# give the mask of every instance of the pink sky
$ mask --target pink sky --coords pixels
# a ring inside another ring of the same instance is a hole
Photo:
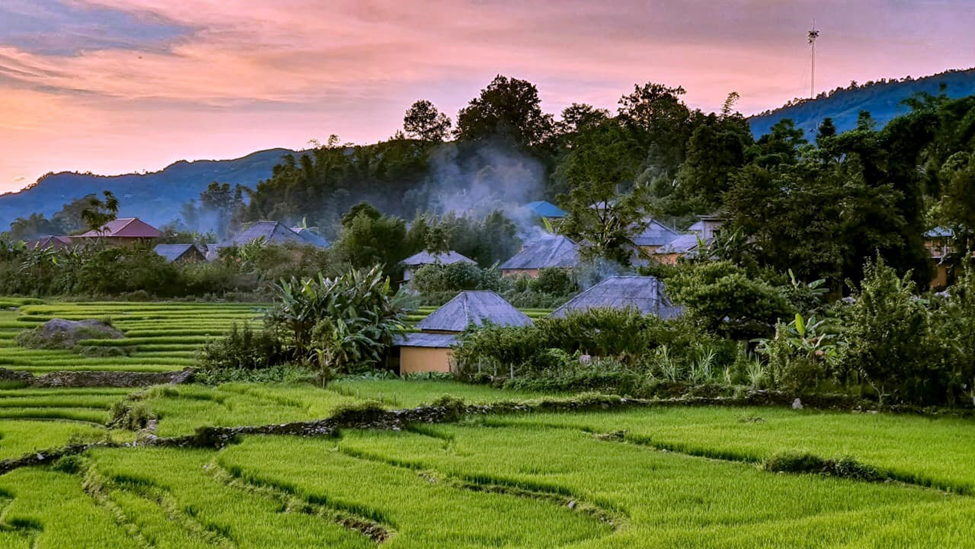
[[[822,32],[818,48],[817,88],[824,89],[885,77],[918,76],[975,65],[975,9],[969,0],[798,0],[535,1],[531,0],[277,0],[3,0],[0,15],[0,192],[19,189],[46,172],[68,170],[109,174],[160,169],[179,159],[230,158],[272,147],[303,148],[310,139],[336,134],[344,141],[364,143],[387,138],[401,126],[403,113],[414,100],[426,97],[452,116],[498,73],[535,82],[548,112],[556,113],[573,101],[611,108],[636,83],[651,81],[686,87],[690,106],[716,110],[730,91],[741,93],[740,110],[748,115],[809,93],[809,53],[805,35],[814,18]]]

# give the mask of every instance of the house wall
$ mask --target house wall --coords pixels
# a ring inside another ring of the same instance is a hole
[[[537,278],[539,274],[539,269],[505,269],[501,271],[502,276],[507,277],[515,277],[521,275],[527,275],[532,278]]]
[[[669,253],[665,254],[654,254],[653,257],[658,263],[665,265],[677,265],[680,254],[674,253]]]
[[[448,348],[434,348],[402,347],[400,353],[399,368],[400,366],[400,375],[425,372],[436,372],[449,373],[451,369],[450,359],[452,351]]]

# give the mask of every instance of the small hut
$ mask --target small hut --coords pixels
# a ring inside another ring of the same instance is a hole
[[[567,237],[560,235],[553,235],[535,241],[527,245],[517,254],[501,265],[500,269],[503,276],[515,276],[523,274],[536,278],[540,269],[547,268],[573,268],[578,266],[580,262],[579,250],[577,244]]]
[[[511,305],[496,293],[488,291],[464,291],[416,325],[422,332],[406,334],[396,339],[392,360],[398,359],[400,375],[423,372],[451,372],[450,349],[459,334],[472,326],[480,327],[489,324],[508,326],[524,326],[532,324],[531,319]]]
[[[73,238],[95,240],[102,242],[107,242],[118,245],[129,245],[153,240],[162,236],[161,231],[137,218],[119,218],[108,223],[96,230],[86,232]]]
[[[409,282],[413,277],[414,273],[424,266],[431,265],[448,265],[457,263],[476,264],[476,262],[459,253],[453,251],[449,251],[444,253],[433,253],[426,251],[422,251],[400,262],[404,267],[404,281]]]
[[[617,276],[608,278],[584,291],[553,312],[550,317],[563,317],[573,311],[582,311],[605,308],[616,309],[635,308],[645,315],[654,315],[666,320],[681,315],[681,308],[674,305],[664,292],[663,282],[653,276]]]
[[[206,261],[206,254],[200,248],[193,244],[159,244],[154,247],[154,251],[165,259],[169,263],[193,263]]]

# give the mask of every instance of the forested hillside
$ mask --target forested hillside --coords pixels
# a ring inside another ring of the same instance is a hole
[[[179,161],[160,171],[146,174],[130,174],[115,176],[103,176],[70,172],[46,175],[30,188],[20,192],[0,196],[0,227],[6,227],[16,218],[37,212],[49,216],[58,211],[66,203],[89,194],[98,194],[105,190],[111,191],[123,201],[125,215],[139,217],[152,224],[164,224],[178,216],[184,203],[198,196],[213,180],[252,187],[260,180],[270,176],[274,165],[280,162],[282,157],[292,151],[284,149],[271,149],[253,153],[238,159],[220,160]]]
[[[774,125],[784,119],[790,119],[808,135],[815,134],[817,128],[824,119],[831,117],[838,131],[842,132],[855,128],[860,111],[869,111],[875,122],[882,126],[897,116],[905,114],[911,109],[902,102],[917,93],[939,94],[943,85],[947,96],[951,98],[959,98],[975,94],[975,69],[951,71],[918,79],[891,80],[883,79],[877,82],[853,83],[848,87],[821,93],[815,100],[804,100],[792,101],[783,107],[749,118],[750,127],[757,138],[767,134]]]

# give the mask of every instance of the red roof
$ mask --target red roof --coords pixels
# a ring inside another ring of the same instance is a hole
[[[85,238],[97,238],[101,237],[120,238],[143,238],[148,239],[161,237],[162,233],[157,229],[137,218],[120,218],[106,224],[97,231],[89,231],[78,236]]]

